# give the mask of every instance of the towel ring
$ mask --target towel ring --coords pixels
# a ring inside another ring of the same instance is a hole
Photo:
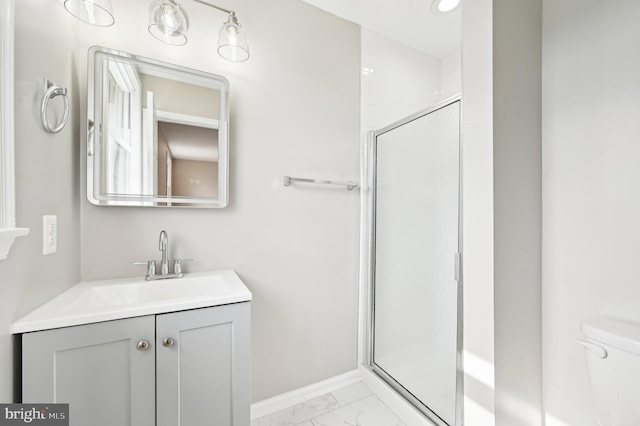
[[[41,117],[43,128],[48,132],[53,134],[58,133],[65,127],[69,117],[69,100],[67,94],[67,89],[57,85],[45,78],[45,91],[41,106]],[[48,121],[47,112],[48,104],[49,100],[58,96],[62,96],[64,100],[64,112],[62,120],[56,127],[52,128]]]

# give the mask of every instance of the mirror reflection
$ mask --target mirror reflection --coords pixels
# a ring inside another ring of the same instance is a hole
[[[95,205],[220,207],[227,205],[228,171],[228,81],[223,77],[103,48],[95,47],[90,50],[89,85],[88,198]]]

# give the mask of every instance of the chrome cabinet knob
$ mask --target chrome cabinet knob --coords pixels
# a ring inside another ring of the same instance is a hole
[[[143,351],[149,348],[149,346],[150,346],[148,342],[144,340],[140,341],[136,344],[136,349],[140,351]]]
[[[163,338],[162,345],[165,347],[169,347],[173,345],[174,344],[174,340],[171,338],[165,338],[164,340]]]

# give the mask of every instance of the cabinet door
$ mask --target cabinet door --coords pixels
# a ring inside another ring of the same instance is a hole
[[[23,334],[22,341],[23,401],[33,403],[69,403],[70,426],[155,426],[155,389],[154,316],[148,316]],[[139,341],[146,341],[150,344],[145,350],[138,350],[136,346]]]
[[[250,426],[250,302],[229,305],[160,315],[156,317],[157,355],[157,426]],[[162,346],[165,338],[173,339],[172,346]]]

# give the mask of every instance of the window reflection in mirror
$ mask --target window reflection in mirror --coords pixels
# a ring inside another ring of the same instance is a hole
[[[228,199],[228,82],[224,77],[176,66],[107,49],[95,47],[90,50],[88,119],[89,125],[87,182],[89,200],[96,205],[225,207]]]

